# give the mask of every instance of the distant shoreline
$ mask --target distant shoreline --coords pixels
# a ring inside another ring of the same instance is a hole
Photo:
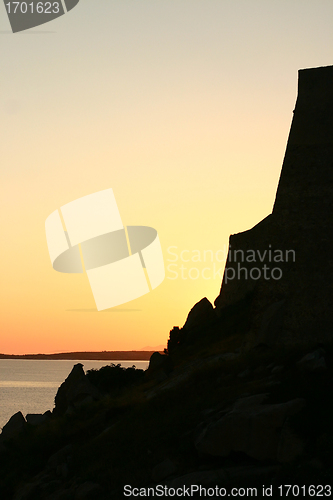
[[[72,352],[66,353],[44,354],[26,354],[22,355],[0,354],[0,359],[16,359],[39,360],[99,360],[103,361],[108,360],[143,360],[141,361],[149,360],[151,356],[155,351],[134,351],[112,351],[90,352]],[[164,351],[157,351],[162,353]]]

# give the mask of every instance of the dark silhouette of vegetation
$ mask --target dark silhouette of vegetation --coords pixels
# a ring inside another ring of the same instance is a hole
[[[186,340],[186,333],[183,328],[178,328],[180,327],[176,326],[170,331],[169,335],[169,339],[167,343],[167,349],[169,354],[173,351]]]
[[[138,369],[134,365],[128,368],[124,368],[119,364],[116,365],[112,363],[112,364],[104,366],[99,369],[94,369],[88,370],[86,374],[90,382],[103,392],[112,393],[112,394],[119,393],[123,388],[131,386],[138,383],[143,380],[144,374],[144,370]]]

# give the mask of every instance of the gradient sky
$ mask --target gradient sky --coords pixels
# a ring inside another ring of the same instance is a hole
[[[229,234],[249,229],[271,212],[296,98],[298,69],[333,64],[333,4],[331,0],[98,0],[81,0],[77,7],[65,16],[26,32],[12,34],[4,5],[0,4],[0,102],[1,240],[0,353],[23,353],[80,350],[125,350],[164,344],[173,325],[182,326],[191,307],[204,296],[213,301],[219,292]],[[166,263],[166,279],[159,287],[141,298],[110,310],[94,313],[95,304],[86,276],[57,273],[52,269],[46,243],[44,224],[49,214],[64,204],[83,196],[112,187],[124,224],[153,226],[158,231]],[[206,262],[182,262],[181,255],[184,259],[211,249],[214,254],[213,263],[206,253]],[[186,268],[181,279],[181,264]]]

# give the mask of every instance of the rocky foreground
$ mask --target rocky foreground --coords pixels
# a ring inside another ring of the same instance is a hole
[[[211,498],[220,498],[223,491],[229,492],[234,488],[257,488],[257,497],[261,496],[263,485],[272,488],[273,497],[281,498],[279,486],[289,483],[304,488],[328,486],[333,476],[332,450],[333,446],[332,361],[332,345],[321,345],[274,349],[264,344],[252,348],[244,347],[243,328],[249,318],[252,298],[226,311],[219,317],[207,299],[200,301],[192,310],[183,328],[174,328],[170,333],[169,354],[154,353],[147,371],[114,367],[85,374],[82,363],[76,364],[56,395],[54,408],[43,415],[14,415],[4,427],[0,436],[0,462],[1,498],[19,500],[120,499],[133,488],[141,488],[144,494],[148,488],[169,488],[171,493],[180,488],[210,488]]]

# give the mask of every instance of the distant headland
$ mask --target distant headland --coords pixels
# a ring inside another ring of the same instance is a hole
[[[131,351],[104,351],[96,352],[92,351],[60,353],[48,354],[26,354],[22,355],[8,354],[0,354],[0,359],[16,359],[39,360],[113,360],[149,360],[151,356],[157,350],[133,350]],[[164,352],[161,350],[157,352]]]

